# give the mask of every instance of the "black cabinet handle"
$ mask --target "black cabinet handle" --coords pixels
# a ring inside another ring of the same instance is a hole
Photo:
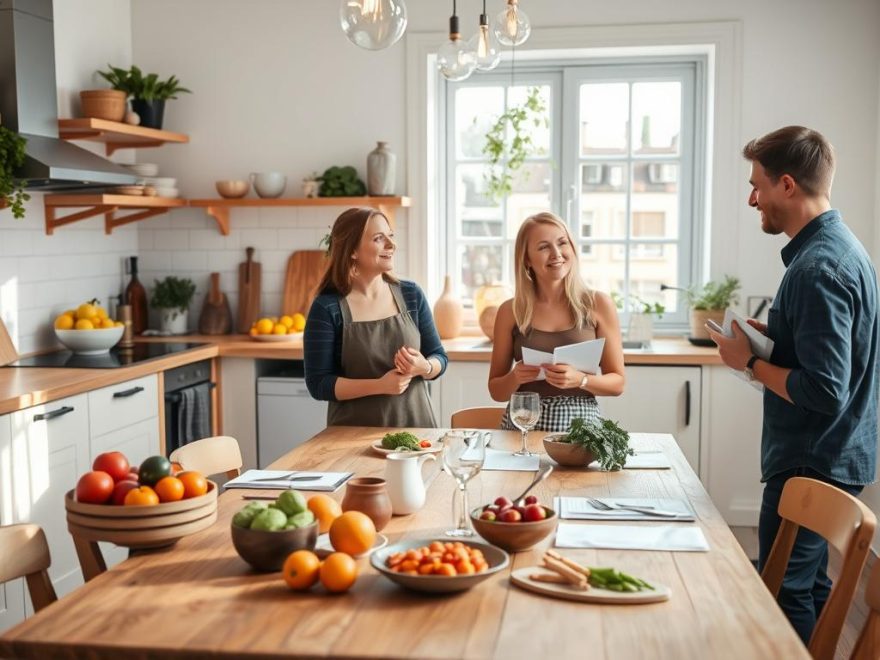
[[[126,398],[134,395],[145,390],[143,387],[138,386],[127,390],[113,393],[113,398]]]
[[[34,422],[41,421],[47,421],[64,415],[74,411],[74,407],[70,406],[64,406],[60,408],[49,412],[34,415],[33,420]]]
[[[685,426],[689,426],[690,422],[691,412],[691,385],[689,379],[685,383]]]

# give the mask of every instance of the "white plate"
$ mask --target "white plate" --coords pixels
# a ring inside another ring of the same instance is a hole
[[[386,455],[406,450],[395,449],[391,450],[384,448],[381,443],[381,439],[376,439],[370,446],[375,452],[382,455]],[[430,447],[421,449],[414,453],[436,453],[442,451],[442,444],[440,444],[438,440],[431,440],[432,446]]]
[[[303,336],[302,332],[298,333],[294,333],[282,335],[266,334],[268,335],[252,335],[251,338],[256,341],[269,342],[289,342],[299,340],[301,340]]]
[[[523,567],[513,571],[510,577],[512,583],[523,589],[551,597],[582,602],[605,604],[620,604],[631,605],[663,602],[669,599],[671,591],[667,586],[655,582],[649,581],[654,589],[635,592],[619,592],[592,587],[586,592],[565,584],[539,582],[530,580],[528,576],[533,573],[546,573],[551,572],[541,567]]]
[[[318,556],[322,558],[334,552],[335,551],[330,542],[328,532],[318,536],[314,551]],[[383,534],[377,532],[376,540],[372,548],[365,553],[353,556],[357,558],[368,556],[374,551],[384,547],[388,544],[388,538]]]

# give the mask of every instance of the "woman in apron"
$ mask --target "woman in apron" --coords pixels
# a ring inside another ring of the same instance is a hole
[[[581,279],[576,249],[565,222],[551,213],[539,213],[526,219],[519,229],[515,244],[516,296],[500,305],[496,319],[489,382],[490,395],[497,401],[507,401],[515,391],[537,392],[541,399],[541,415],[535,429],[551,432],[566,432],[573,417],[581,417],[587,422],[599,420],[599,409],[596,396],[619,396],[623,391],[625,381],[622,342],[616,308],[610,296],[588,289]],[[546,380],[537,380],[541,368],[522,364],[522,348],[526,347],[549,353],[559,346],[600,338],[606,338],[598,374],[586,374],[567,364],[543,364]],[[502,428],[514,430],[507,410],[502,420]]]
[[[423,292],[415,283],[396,278],[392,273],[395,245],[390,224],[383,214],[373,209],[353,207],[337,217],[330,235],[329,266],[318,288],[319,293],[310,309],[304,333],[305,379],[310,393],[316,399],[329,401],[327,425],[385,426],[390,427],[436,427],[436,420],[426,382],[443,374],[448,361]]]

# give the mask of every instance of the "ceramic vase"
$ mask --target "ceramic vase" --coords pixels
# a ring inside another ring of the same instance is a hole
[[[463,325],[463,311],[462,304],[458,298],[453,295],[451,277],[447,275],[444,279],[444,286],[442,294],[436,301],[433,309],[435,325],[441,339],[451,339],[460,335]]]
[[[390,196],[394,194],[394,188],[396,177],[396,155],[388,149],[387,142],[379,141],[375,149],[368,154],[367,161],[367,184],[368,194],[372,196]]]
[[[653,336],[653,315],[649,313],[643,313],[631,312],[627,332],[627,340],[648,343],[649,343]]]
[[[160,327],[163,332],[168,332],[173,335],[181,335],[186,334],[187,330],[188,310],[176,308],[160,308]]]
[[[708,332],[705,328],[705,324],[710,318],[720,325],[723,322],[725,310],[700,310],[692,309],[690,313],[691,338],[708,340],[710,337]]]
[[[351,478],[347,483],[345,495],[341,503],[342,511],[354,510],[362,512],[372,520],[377,531],[383,529],[392,517],[392,505],[386,489],[386,481],[381,478],[367,477]]]
[[[497,283],[482,286],[474,292],[474,307],[478,322],[481,329],[490,341],[493,340],[495,320],[499,306],[506,300],[512,297],[512,291],[505,285]]]

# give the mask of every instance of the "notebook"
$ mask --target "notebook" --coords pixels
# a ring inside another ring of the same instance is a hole
[[[263,470],[251,469],[226,483],[223,488],[276,489],[284,490],[289,489],[334,492],[352,476],[352,472],[332,472],[285,470]],[[304,480],[300,479],[294,480],[283,478],[288,475],[296,477],[318,477],[315,479]]]

